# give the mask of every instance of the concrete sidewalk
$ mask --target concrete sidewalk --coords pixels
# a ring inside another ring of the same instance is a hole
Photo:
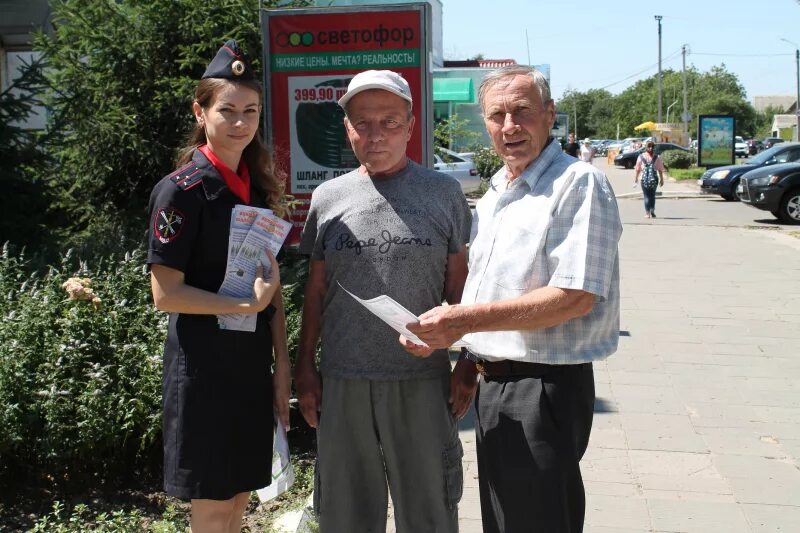
[[[637,210],[625,222],[621,248],[622,311],[620,348],[609,360],[595,365],[597,395],[595,419],[589,449],[581,464],[587,491],[586,531],[591,533],[630,532],[800,532],[800,308],[796,304],[800,288],[800,240],[779,232],[729,227],[670,224],[642,224]],[[462,439],[465,450],[465,491],[460,507],[461,533],[481,532],[474,433],[471,416],[462,421]],[[686,183],[669,183],[664,190],[691,187]],[[723,209],[722,204],[709,202],[709,208]],[[616,173],[619,185],[628,176]]]

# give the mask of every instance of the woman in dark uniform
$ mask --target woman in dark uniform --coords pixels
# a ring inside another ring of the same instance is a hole
[[[227,41],[209,65],[196,89],[193,110],[197,123],[186,148],[178,155],[178,169],[158,183],[151,194],[148,262],[151,267],[151,285],[156,308],[171,313],[165,351],[163,385],[164,473],[166,493],[192,501],[191,524],[193,533],[239,532],[250,492],[270,484],[273,440],[273,407],[287,427],[290,378],[284,315],[277,261],[270,255],[270,265],[259,266],[251,298],[234,298],[217,294],[225,275],[232,208],[238,203],[267,208],[282,215],[282,187],[274,172],[271,158],[257,134],[263,92],[235,41]],[[255,332],[220,330],[216,315],[229,313],[258,313]],[[272,377],[273,352],[276,373]]]

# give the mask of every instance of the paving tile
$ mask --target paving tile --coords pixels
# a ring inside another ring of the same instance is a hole
[[[584,480],[585,491],[587,495],[625,496],[628,497],[642,497],[642,492],[641,487],[635,483],[619,483],[603,481],[590,481]]]
[[[621,496],[589,495],[586,502],[586,525],[599,526],[646,531],[651,530],[651,523],[646,501],[641,498],[636,498]]]
[[[747,533],[751,531],[743,512],[736,503],[726,502],[692,501],[669,499],[648,499],[647,504],[656,530],[696,533],[723,532],[728,533]]]
[[[642,533],[643,531],[650,532],[655,530],[649,529],[644,530],[640,529],[632,529],[613,527],[600,526],[596,526],[588,524],[585,524],[584,533]]]
[[[598,428],[592,428],[589,447],[593,447],[619,449],[625,449],[628,445],[625,433],[621,428],[612,428],[608,429]]]
[[[797,423],[800,419],[800,408],[796,407],[768,406],[756,406],[752,408],[764,422],[772,422],[780,424],[790,423],[791,424]]]
[[[614,386],[622,384],[641,385],[664,387],[668,387],[672,386],[670,376],[662,372],[639,371],[623,370],[610,370],[610,376]]]
[[[752,423],[762,421],[762,416],[755,408],[746,405],[726,404],[717,402],[699,401],[686,401],[686,409],[689,414],[692,425],[697,428],[702,426],[715,427],[747,427]]]
[[[800,507],[800,473],[796,480],[787,480],[783,479],[771,480],[731,477],[729,483],[738,502],[743,503],[751,503],[775,505],[783,505]]]
[[[777,443],[750,429],[742,428],[698,427],[697,429],[707,444],[710,451],[716,454],[726,454],[745,455],[765,457],[782,456],[784,453]]]
[[[459,504],[459,519],[475,520],[479,521],[481,520],[480,497],[477,489],[473,491],[465,491]]]
[[[716,479],[702,478],[697,479],[673,476],[653,475],[645,474],[636,476],[643,495],[647,498],[682,499],[696,501],[725,501],[736,502],[734,492],[727,480],[720,477]],[[662,491],[665,495],[659,495]]]
[[[459,533],[483,533],[482,523],[480,519],[470,519],[459,516]]]
[[[652,450],[686,452],[704,453],[708,452],[708,448],[703,438],[692,431],[671,431],[661,432],[628,430],[626,432],[628,445],[631,451],[638,450]]]
[[[757,480],[793,480],[800,476],[800,471],[797,461],[790,458],[778,458],[754,457],[739,455],[730,455],[714,454],[712,460],[715,468],[719,473],[727,478],[745,478]]]
[[[800,507],[794,506],[767,505],[757,504],[745,504],[741,506],[752,527],[753,533],[795,533],[800,531]]]
[[[657,489],[643,488],[642,493],[643,497],[648,500],[669,500],[699,502],[708,502],[738,504],[738,502],[732,492],[725,493],[714,490],[690,490],[685,488],[675,489]]]
[[[710,454],[692,453],[669,451],[652,451],[630,450],[629,457],[632,473],[639,475],[646,474],[690,479],[695,478],[718,479],[722,477],[717,470]]]

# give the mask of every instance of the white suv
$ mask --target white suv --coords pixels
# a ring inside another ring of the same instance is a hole
[[[735,156],[747,157],[749,153],[749,148],[747,144],[741,136],[735,136]]]

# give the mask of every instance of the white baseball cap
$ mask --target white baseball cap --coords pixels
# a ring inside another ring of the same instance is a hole
[[[363,91],[373,89],[379,89],[388,91],[412,103],[412,99],[409,85],[403,77],[397,73],[387,70],[368,70],[355,75],[349,83],[347,93],[339,99],[338,104],[343,108],[352,97]]]

